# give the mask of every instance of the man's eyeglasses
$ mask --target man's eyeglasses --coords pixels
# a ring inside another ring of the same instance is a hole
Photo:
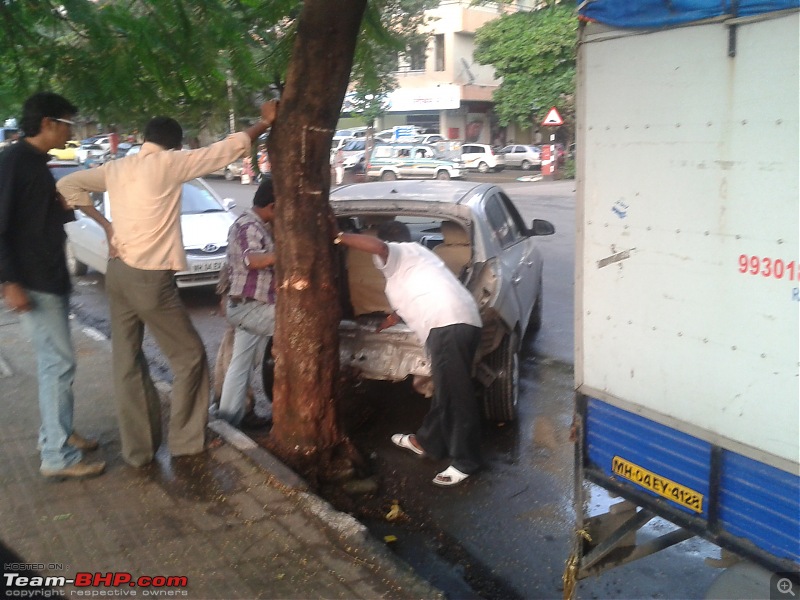
[[[51,120],[69,125],[70,126],[74,126],[75,122],[70,120],[59,118],[51,118]]]

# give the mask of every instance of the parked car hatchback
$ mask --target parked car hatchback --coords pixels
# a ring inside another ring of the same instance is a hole
[[[236,216],[229,210],[235,205],[232,200],[223,200],[201,179],[195,179],[183,184],[181,200],[181,228],[188,266],[187,270],[176,273],[175,280],[179,288],[214,285],[218,282],[220,271],[226,264],[227,239],[228,231]],[[108,247],[105,232],[94,220],[76,210],[76,221],[66,224],[68,265],[73,275],[84,275],[89,267],[105,275],[108,259]],[[92,194],[95,206],[110,222],[112,216],[107,192]]]
[[[524,334],[537,332],[541,325],[543,295],[542,282],[543,262],[537,237],[555,233],[550,222],[537,219],[527,226],[508,195],[498,185],[463,182],[392,181],[347,185],[333,190],[329,200],[341,230],[372,234],[380,222],[396,219],[407,224],[415,241],[431,249],[471,292],[478,304],[483,323],[483,335],[478,353],[475,380],[483,396],[484,414],[489,420],[508,421],[516,418],[519,386],[519,355]],[[413,376],[416,390],[430,392],[430,363],[424,347],[404,322],[378,333],[375,328],[392,310],[384,294],[384,277],[374,265],[372,255],[343,247],[345,272],[342,278],[343,318],[340,325],[340,364],[362,379],[397,381]]]
[[[486,173],[490,171],[502,171],[505,166],[505,160],[503,155],[495,153],[493,149],[490,145],[469,143],[461,146],[461,158],[467,168],[476,170],[482,173]]]

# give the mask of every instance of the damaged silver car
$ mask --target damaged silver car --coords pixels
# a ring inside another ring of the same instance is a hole
[[[341,230],[373,234],[379,223],[388,219],[400,220],[407,224],[415,241],[432,249],[471,292],[478,303],[483,322],[483,335],[475,366],[476,390],[483,395],[485,417],[495,421],[511,421],[517,416],[519,353],[523,336],[537,332],[541,325],[542,305],[542,260],[536,237],[554,234],[554,227],[547,221],[537,219],[527,226],[508,195],[497,185],[466,182],[425,181],[395,181],[358,184],[341,187],[332,192],[330,200]],[[412,331],[403,323],[380,332],[374,330],[391,310],[384,294],[384,278],[372,261],[372,256],[357,250],[342,248],[346,290],[345,312],[340,328],[340,365],[362,379],[399,381],[412,376],[418,392],[431,395],[429,358]]]

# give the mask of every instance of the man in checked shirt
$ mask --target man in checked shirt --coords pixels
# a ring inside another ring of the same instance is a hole
[[[250,373],[259,345],[264,349],[269,337],[274,334],[276,293],[274,279],[275,258],[271,224],[274,218],[275,199],[271,177],[265,176],[253,198],[253,207],[238,217],[229,230],[227,256],[230,281],[230,287],[227,305],[227,319],[235,328],[232,357],[223,383],[219,406],[216,416],[238,427],[241,423],[246,411],[246,394]]]

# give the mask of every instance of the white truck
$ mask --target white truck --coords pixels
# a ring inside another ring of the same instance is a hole
[[[580,4],[577,111],[576,386],[576,545],[568,567],[568,594],[574,581],[631,561],[697,535],[713,542],[742,561],[719,577],[708,594],[713,597],[797,597],[800,566],[799,388],[800,278],[798,167],[800,22],[797,1],[682,2],[595,0]],[[587,491],[593,483],[624,499],[605,514],[587,515]],[[656,516],[678,526],[660,538],[641,543],[635,533]]]

